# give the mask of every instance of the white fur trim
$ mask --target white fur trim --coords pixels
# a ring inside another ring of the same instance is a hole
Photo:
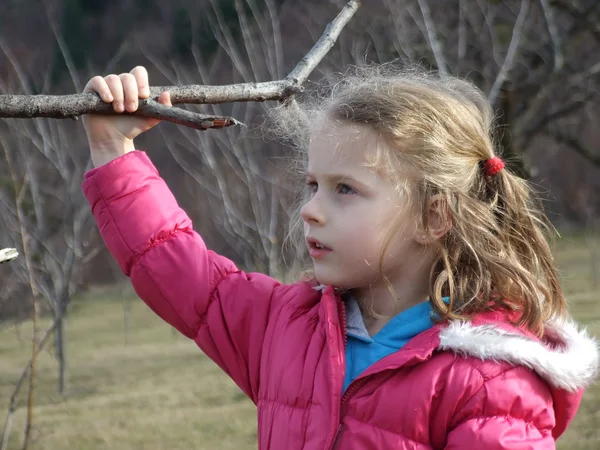
[[[469,322],[455,321],[440,332],[440,350],[449,350],[462,355],[475,357],[484,360],[504,361],[516,366],[520,365],[532,369],[552,386],[572,392],[589,385],[598,374],[598,348],[596,340],[588,336],[586,330],[579,330],[576,324],[571,321],[554,322],[546,325],[546,333],[549,338],[557,340],[563,344],[557,348],[552,348],[525,336],[510,332],[491,325],[475,326]]]

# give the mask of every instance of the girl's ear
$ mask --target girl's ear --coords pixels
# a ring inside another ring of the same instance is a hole
[[[452,216],[445,199],[439,193],[430,197],[428,201],[427,213],[428,215],[428,230],[421,230],[417,234],[417,241],[423,245],[430,244],[444,237],[449,232],[452,227]]]

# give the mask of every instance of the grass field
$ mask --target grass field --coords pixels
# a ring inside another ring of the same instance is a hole
[[[256,449],[255,408],[228,378],[190,342],[178,335],[151,313],[129,290],[124,297],[130,306],[128,333],[124,325],[123,300],[119,292],[90,293],[76,300],[70,312],[67,328],[68,391],[65,397],[56,394],[56,364],[48,350],[40,356],[32,448],[41,450],[76,449]],[[600,336],[600,307],[591,267],[591,249],[600,247],[600,238],[563,238],[556,253],[563,273],[563,285],[570,299],[572,314],[596,336]],[[30,355],[30,323],[0,327],[0,428],[4,423],[7,403],[15,382]],[[558,449],[600,450],[600,386],[595,385],[586,392],[579,414],[566,434],[558,442]],[[18,449],[23,435],[24,410],[22,406],[16,414],[9,448]]]

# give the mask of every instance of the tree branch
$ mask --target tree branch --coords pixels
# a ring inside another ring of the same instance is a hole
[[[553,6],[551,5],[549,0],[541,0],[541,4],[548,27],[552,43],[554,54],[554,69],[558,70],[562,69],[564,62],[564,55],[563,55],[561,38],[559,33]]]
[[[199,85],[151,87],[150,92],[150,99],[140,101],[139,109],[133,115],[151,117],[201,130],[226,127],[241,123],[231,117],[200,114],[173,107],[166,107],[155,100],[163,91],[170,91],[172,104],[211,104],[246,101],[284,100],[303,90],[302,84],[333,46],[342,30],[360,6],[360,0],[350,0],[334,20],[326,28],[323,34],[313,47],[284,80],[256,83],[247,83],[219,86],[205,86]],[[103,102],[96,93],[83,93],[67,95],[0,95],[0,118],[25,118],[42,117],[62,119],[67,118],[75,119],[82,114],[116,114],[111,105]]]
[[[595,166],[600,168],[600,154],[597,154],[582,145],[577,139],[557,131],[554,131],[547,129],[546,134],[552,138],[558,143],[564,144],[574,151],[580,155]]]
[[[538,115],[535,119],[531,119],[524,123],[522,128],[517,125],[515,129],[519,135],[523,136],[523,147],[526,148],[531,140],[544,129],[550,126],[553,122],[573,113],[584,107],[596,95],[592,93],[587,95],[575,97],[571,102],[544,115]]]
[[[435,25],[432,18],[428,2],[425,0],[418,0],[418,4],[422,14],[430,46],[433,52],[440,74],[445,75],[449,74],[446,61],[442,51],[442,46],[438,37]]]
[[[587,29],[595,40],[600,44],[600,27],[596,22],[591,19],[592,11],[596,8],[598,8],[597,4],[592,3],[590,7],[583,11],[574,6],[571,1],[563,2],[555,0],[554,1],[550,0],[549,6],[559,8],[570,15],[576,23],[575,25],[575,29]]]
[[[522,34],[530,4],[530,0],[522,0],[521,7],[513,29],[513,33],[505,58],[504,62],[495,80],[488,97],[489,102],[494,105],[502,87],[508,75],[514,64],[518,48],[520,44]]]
[[[335,19],[326,28],[324,33],[313,47],[304,58],[303,58],[286,78],[287,82],[299,86],[304,82],[323,58],[333,46],[343,28],[354,14],[360,5],[360,0],[350,0],[345,6]]]

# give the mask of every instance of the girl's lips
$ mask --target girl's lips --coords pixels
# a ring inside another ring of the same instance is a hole
[[[327,248],[320,248],[312,247],[309,249],[309,253],[312,258],[319,258],[324,256],[331,252],[331,250]]]
[[[310,256],[313,258],[318,258],[323,256],[331,252],[332,250],[321,243],[315,239],[311,238],[307,238],[307,244],[309,251]]]

